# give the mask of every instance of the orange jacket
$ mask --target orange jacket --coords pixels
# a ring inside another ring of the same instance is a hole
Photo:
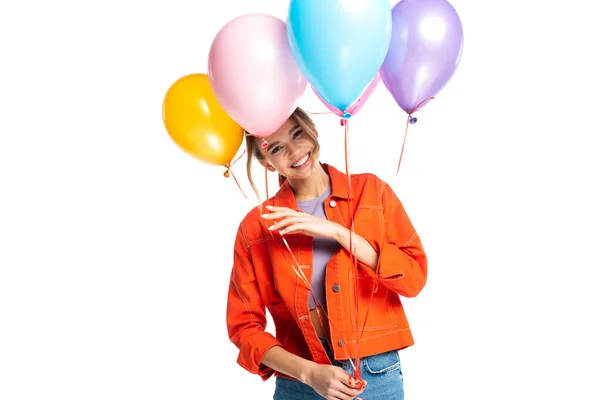
[[[414,297],[421,291],[426,282],[427,262],[422,244],[401,203],[389,186],[374,175],[366,173],[352,175],[352,208],[356,234],[366,239],[379,254],[377,273],[369,267],[358,262],[358,273],[354,272],[353,259],[343,247],[333,255],[328,264],[326,273],[327,311],[330,320],[331,336],[335,358],[342,360],[355,356],[357,337],[354,277],[358,286],[358,328],[364,331],[359,345],[360,357],[407,347],[415,343],[399,296]],[[238,363],[252,373],[260,375],[264,381],[276,372],[260,363],[265,353],[271,347],[278,345],[295,354],[322,364],[331,364],[308,317],[309,291],[293,270],[293,259],[278,233],[268,232],[266,220],[260,217],[260,209],[256,206],[240,223],[234,246],[234,258],[227,304],[227,326],[230,339],[239,349]],[[325,203],[325,211],[328,219],[347,227],[348,203],[347,176],[329,165],[323,164],[331,179],[332,193]],[[310,282],[312,273],[312,237],[300,234],[290,234],[284,236]],[[299,210],[289,183],[285,182],[277,193],[263,204]],[[275,325],[276,337],[265,331],[266,321],[265,308],[269,310]],[[378,288],[371,297],[373,283]],[[368,307],[368,320],[364,324]]]

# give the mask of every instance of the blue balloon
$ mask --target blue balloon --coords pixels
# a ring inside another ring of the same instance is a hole
[[[301,71],[317,93],[329,104],[343,111],[357,100],[377,74],[385,59],[391,42],[392,18],[389,0],[291,0],[287,20],[287,31],[292,53]]]

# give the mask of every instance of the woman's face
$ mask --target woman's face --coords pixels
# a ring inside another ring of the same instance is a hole
[[[280,174],[289,179],[304,179],[310,176],[314,168],[313,164],[315,159],[313,152],[315,146],[311,139],[297,124],[294,120],[290,118],[275,132],[264,139],[268,144],[266,152],[267,163]]]

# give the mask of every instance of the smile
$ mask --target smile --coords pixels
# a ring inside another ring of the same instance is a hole
[[[302,166],[308,162],[310,156],[310,152],[309,152],[300,159],[293,163],[291,167],[294,168],[298,168]]]

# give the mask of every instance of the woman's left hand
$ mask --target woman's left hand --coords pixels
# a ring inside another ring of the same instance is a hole
[[[330,238],[334,238],[336,234],[343,226],[322,218],[315,217],[309,214],[292,210],[286,207],[265,206],[271,213],[262,215],[262,218],[271,220],[282,219],[269,227],[269,230],[279,229],[280,234],[287,234],[295,232],[302,233],[313,237],[318,236]]]

